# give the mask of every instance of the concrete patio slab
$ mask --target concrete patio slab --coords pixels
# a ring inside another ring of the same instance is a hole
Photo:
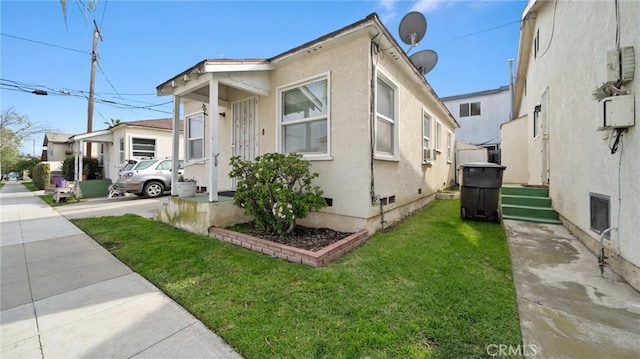
[[[640,294],[607,268],[605,275],[601,276],[596,257],[563,226],[506,220],[504,222],[509,242],[523,341],[526,357],[535,358],[640,358]]]

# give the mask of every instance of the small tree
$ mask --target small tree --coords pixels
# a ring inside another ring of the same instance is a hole
[[[310,211],[316,211],[326,206],[322,190],[317,186],[312,185],[312,180],[317,177],[318,173],[311,173],[309,169],[310,163],[303,160],[301,155],[295,154],[288,154],[271,153],[257,157],[254,162],[242,160],[239,156],[231,158],[232,170],[228,176],[238,178],[237,190],[234,196],[234,204],[243,208],[246,213],[255,217],[256,225],[263,231],[280,234],[293,232],[297,218],[305,218]]]

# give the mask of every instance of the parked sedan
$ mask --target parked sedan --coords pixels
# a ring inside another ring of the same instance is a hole
[[[131,168],[125,169],[119,173],[118,179],[114,185],[116,189],[126,192],[149,198],[153,198],[161,196],[167,191],[171,190],[172,174],[172,159],[152,159],[150,160],[141,160]]]

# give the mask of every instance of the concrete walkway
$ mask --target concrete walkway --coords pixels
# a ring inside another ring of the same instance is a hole
[[[0,259],[1,269],[0,308],[0,358],[242,358],[235,351],[188,312],[139,275],[133,272],[70,222],[19,183],[7,181],[0,192]]]
[[[605,275],[601,276],[596,257],[578,240],[562,226],[504,220],[509,241],[523,341],[523,352],[527,358],[640,358],[640,294],[606,268]]]

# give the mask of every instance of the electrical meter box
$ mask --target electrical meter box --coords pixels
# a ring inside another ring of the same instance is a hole
[[[635,122],[635,102],[634,95],[625,95],[621,96],[605,97],[602,102],[603,110],[602,127],[598,128],[601,130],[616,128],[625,128],[634,126]]]

